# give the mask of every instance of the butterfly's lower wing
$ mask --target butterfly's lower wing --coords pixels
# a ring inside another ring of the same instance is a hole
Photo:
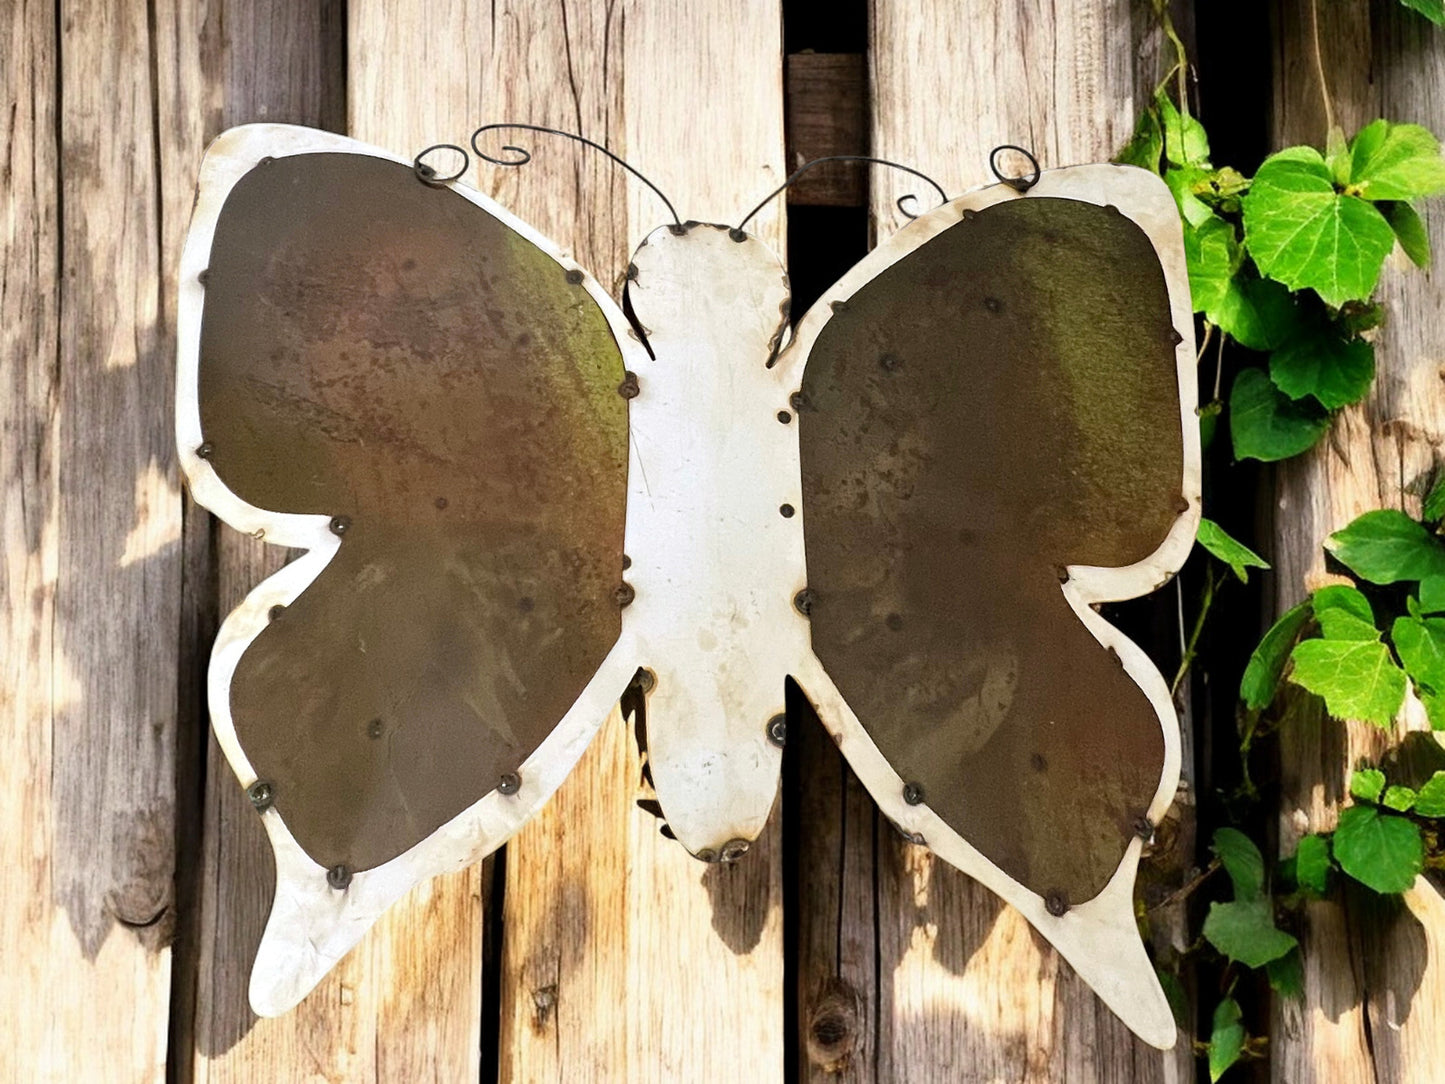
[[[1158,178],[1128,167],[1093,166],[1048,172],[1026,197],[996,185],[927,214],[876,250],[807,314],[783,363],[794,367],[802,393],[799,436],[813,655],[798,678],[860,778],[903,829],[1019,907],[1131,1028],[1155,1045],[1172,1046],[1175,1025],[1136,931],[1131,893],[1142,840],[1171,804],[1179,775],[1179,726],[1165,683],[1143,652],[1098,615],[1092,604],[1146,594],[1166,581],[1186,558],[1198,519],[1199,473],[1191,319],[1179,221],[1171,197]]]
[[[283,1011],[300,999],[390,903],[418,881],[491,852],[539,808],[568,771],[632,674],[618,646],[628,456],[624,319],[594,281],[542,239],[469,188],[426,183],[407,162],[349,139],[304,129],[266,125],[230,130],[209,148],[181,274],[178,440],[182,463],[196,498],[234,527],[308,553],[256,588],[221,627],[208,680],[213,725],[229,761],[263,815],[277,856],[278,893],[252,978],[252,1004],[262,1015]]]

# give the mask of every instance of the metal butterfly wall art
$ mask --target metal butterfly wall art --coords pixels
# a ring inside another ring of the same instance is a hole
[[[305,553],[255,588],[221,626],[209,670],[209,709],[219,744],[261,815],[275,853],[278,886],[249,987],[258,1014],[286,1012],[418,881],[481,859],[518,831],[560,785],[630,682],[645,690],[648,759],[661,810],[681,846],[703,861],[735,860],[763,828],[778,792],[785,682],[795,681],[880,809],[907,835],[1016,906],[1128,1026],[1154,1046],[1172,1046],[1176,1026],[1136,928],[1131,896],[1141,848],[1173,799],[1181,764],[1177,718],[1165,683],[1144,653],[1097,613],[1097,604],[1153,591],[1184,563],[1198,522],[1200,474],[1191,314],[1179,219],[1167,188],[1144,170],[1104,164],[1053,170],[946,201],[883,241],[790,328],[788,279],[777,256],[744,229],[674,220],[648,235],[631,259],[623,307],[554,244],[457,178],[339,135],[257,124],[227,131],[207,151],[180,277],[177,431],[180,460],[195,498],[231,526]]]

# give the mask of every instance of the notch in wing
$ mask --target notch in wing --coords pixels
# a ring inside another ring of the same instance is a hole
[[[570,768],[632,674],[618,651],[628,457],[623,318],[593,280],[522,224],[467,187],[425,183],[407,162],[343,137],[285,126],[250,126],[225,133],[209,148],[181,275],[178,436],[181,459],[196,498],[234,527],[309,552],[257,588],[224,623],[212,658],[209,692],[213,726],[233,768],[260,808],[278,857],[277,896],[251,981],[252,1005],[265,1016],[295,1004],[391,902],[417,881],[488,854],[537,810]]]
[[[1164,583],[1186,558],[1197,525],[1200,481],[1190,309],[1177,211],[1158,178],[1126,167],[1095,166],[1049,172],[1026,197],[996,185],[931,212],[876,250],[806,315],[784,363],[794,367],[804,406],[798,417],[813,658],[799,680],[881,807],[943,858],[981,880],[1021,909],[1136,1033],[1159,1046],[1173,1045],[1174,1023],[1134,927],[1131,892],[1141,842],[1172,801],[1180,768],[1177,718],[1162,678],[1141,650],[1096,614],[1093,604],[1143,595]]]

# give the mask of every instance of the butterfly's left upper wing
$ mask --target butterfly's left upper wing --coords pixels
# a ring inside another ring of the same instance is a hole
[[[1153,176],[1128,167],[1090,166],[1048,172],[1025,197],[1002,185],[971,194],[924,216],[878,248],[807,313],[784,359],[798,384],[803,517],[814,658],[798,679],[884,811],[951,863],[980,879],[1020,908],[1132,1028],[1157,1045],[1173,1044],[1174,1023],[1134,929],[1131,894],[1139,849],[1172,800],[1180,768],[1177,718],[1162,678],[1141,650],[1101,618],[1092,605],[1148,593],[1177,571],[1193,542],[1200,484],[1191,317],[1178,216],[1168,190]]]
[[[252,978],[252,1005],[267,1015],[296,1002],[390,902],[418,880],[486,854],[520,826],[557,786],[632,675],[630,652],[618,649],[628,466],[627,403],[619,393],[632,344],[622,315],[591,278],[524,225],[466,186],[427,183],[407,161],[338,135],[260,124],[228,131],[208,151],[181,274],[177,427],[181,460],[195,497],[234,527],[309,552],[254,590],[221,627],[209,674],[212,721],[223,750],[262,813],[278,858],[278,895]]]

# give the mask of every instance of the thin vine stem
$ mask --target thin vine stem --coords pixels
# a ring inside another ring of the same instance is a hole
[[[1310,5],[1313,57],[1315,64],[1325,116],[1327,141],[1330,134],[1335,128],[1334,112],[1323,60],[1319,24],[1319,0],[1311,0]]]
[[[1218,585],[1212,566],[1207,566],[1199,613],[1196,618],[1178,669],[1170,687],[1171,696],[1176,694],[1197,655],[1197,646]]]

